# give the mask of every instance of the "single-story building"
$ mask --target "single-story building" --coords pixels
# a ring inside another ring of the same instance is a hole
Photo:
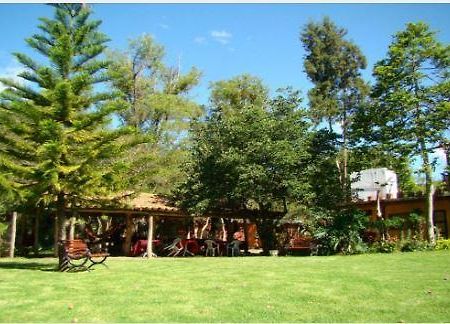
[[[424,214],[426,207],[426,197],[401,197],[403,198],[388,199],[381,199],[378,206],[377,200],[371,199],[364,201],[360,201],[356,202],[357,208],[366,212],[372,222],[378,219],[378,210],[380,210],[381,214],[384,219],[391,219],[394,217],[398,217],[406,219],[411,213]],[[439,194],[434,196],[434,224],[439,238],[449,238],[450,210],[450,194]],[[392,236],[398,238],[400,235],[400,231],[395,229],[391,231]],[[407,228],[403,228],[404,232]]]

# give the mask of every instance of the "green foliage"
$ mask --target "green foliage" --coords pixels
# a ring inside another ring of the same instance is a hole
[[[359,118],[359,127],[366,132],[365,140],[375,145],[381,145],[384,150],[391,151],[400,156],[410,158],[420,157],[422,161],[421,171],[425,174],[425,193],[428,198],[431,191],[432,179],[432,172],[434,161],[430,161],[430,153],[445,139],[450,123],[450,81],[449,77],[450,57],[450,46],[442,44],[437,41],[435,33],[424,23],[409,23],[403,31],[397,33],[389,48],[386,58],[378,62],[374,68],[374,76],[376,80],[372,93],[374,103],[369,110],[361,111]],[[430,242],[434,240],[431,208],[427,206],[428,224],[428,238]],[[431,207],[431,201],[426,204]]]
[[[7,224],[5,219],[2,218],[4,217],[0,217],[0,250],[2,246],[2,239],[6,233],[7,232],[8,224]]]
[[[350,134],[355,113],[360,110],[365,108],[369,90],[368,86],[361,77],[361,70],[366,68],[366,59],[357,46],[353,43],[345,39],[347,33],[345,29],[337,27],[327,16],[322,22],[317,23],[311,22],[305,26],[301,34],[300,38],[306,53],[304,62],[305,72],[314,86],[308,93],[310,108],[310,114],[317,124],[323,121],[328,121],[329,132],[333,133],[333,125],[338,124],[341,129],[339,137],[335,139],[335,144],[339,149],[335,163],[339,172],[339,179],[346,201],[350,200],[349,158]]]
[[[128,50],[124,52],[117,51],[109,53],[109,57],[112,62],[111,68],[108,72],[114,88],[120,94],[121,104],[126,108],[119,114],[124,124],[133,126],[145,132],[151,133],[159,143],[163,140],[167,145],[177,139],[179,132],[187,130],[191,119],[199,116],[202,112],[199,106],[188,98],[189,91],[198,84],[200,77],[200,72],[194,68],[182,75],[178,68],[166,66],[163,61],[165,55],[164,48],[156,43],[150,35],[145,34],[135,39],[130,41]]]
[[[344,200],[345,195],[339,180],[339,172],[336,166],[336,162],[338,151],[335,142],[337,138],[336,134],[323,129],[311,132],[311,137],[310,144],[308,149],[310,156],[308,163],[310,189],[312,197],[308,205],[312,208],[322,208],[330,210],[335,210],[340,203]]]
[[[42,205],[55,207],[60,211],[70,203],[74,204],[82,202],[88,197],[103,196],[120,189],[126,177],[116,162],[129,148],[145,140],[134,135],[133,128],[110,129],[111,116],[122,109],[112,93],[95,89],[103,89],[97,85],[107,80],[106,70],[110,63],[102,58],[108,38],[97,29],[101,21],[90,20],[91,9],[80,4],[55,4],[55,15],[53,19],[42,18],[39,27],[42,33],[34,35],[26,41],[31,48],[42,55],[44,59],[37,60],[20,53],[13,54],[26,70],[18,75],[24,82],[7,79],[0,80],[7,87],[0,96],[0,168],[9,178],[14,187],[19,188],[26,204],[30,206]]]
[[[216,82],[212,87],[211,112],[204,123],[200,122],[193,125],[192,161],[189,167],[189,178],[184,187],[184,203],[194,211],[199,211],[225,204],[229,206],[249,206],[254,204],[262,210],[270,210],[277,207],[282,207],[287,197],[301,199],[307,191],[308,186],[304,179],[306,173],[305,162],[308,155],[306,151],[307,139],[307,125],[303,111],[299,108],[300,100],[296,91],[286,90],[273,99],[267,98],[267,92],[260,80],[249,76],[241,76],[228,81]]]
[[[304,27],[300,38],[306,53],[304,64],[305,70],[310,80],[314,83],[315,87],[308,93],[310,101],[311,112],[314,117],[319,121],[324,118],[329,121],[330,125],[335,122],[340,122],[346,119],[346,115],[350,116],[350,112],[352,108],[351,101],[354,100],[358,101],[361,100],[361,90],[365,89],[364,83],[360,77],[360,70],[366,68],[366,60],[358,47],[351,42],[344,39],[347,33],[345,29],[337,27],[327,16],[321,23],[315,23],[311,22]]]
[[[389,48],[387,58],[377,63],[374,69],[374,75],[377,81],[373,89],[373,95],[377,100],[373,107],[372,122],[376,122],[376,127],[372,127],[374,139],[385,144],[402,155],[422,155],[428,153],[430,149],[429,145],[441,141],[449,121],[449,81],[450,47],[442,44],[436,40],[434,32],[430,31],[428,26],[424,23],[410,24],[404,30],[396,34],[393,42]]]
[[[370,251],[378,253],[393,253],[397,248],[397,243],[396,241],[388,240],[383,240],[385,241],[376,242],[373,244],[371,246],[369,250]]]
[[[309,231],[319,246],[319,253],[327,255],[336,253],[351,254],[366,252],[367,246],[363,243],[361,235],[367,226],[368,218],[362,211],[351,209],[343,209],[338,211],[315,210],[310,216],[308,223]]]
[[[191,161],[186,172],[189,176],[187,180],[179,189],[178,196],[184,206],[195,213],[201,213],[213,208],[257,209],[260,215],[258,221],[262,222],[259,227],[262,232],[264,249],[268,250],[274,241],[274,220],[267,218],[266,212],[284,210],[288,201],[304,201],[309,199],[309,185],[307,180],[309,155],[308,150],[308,124],[304,112],[299,106],[301,102],[298,92],[288,89],[281,91],[271,100],[268,96],[268,91],[259,79],[244,75],[225,81],[220,81],[212,85],[211,106],[205,121],[195,123],[192,130],[193,142],[191,149]]]
[[[436,241],[435,249],[438,250],[450,250],[450,239],[440,239]]]
[[[126,159],[130,164],[129,173],[136,182],[130,183],[130,188],[154,192],[165,193],[169,192],[177,182],[185,177],[180,166],[186,159],[186,134],[191,120],[201,115],[202,109],[189,98],[189,92],[198,84],[200,77],[200,72],[194,68],[182,75],[178,68],[166,66],[163,61],[165,55],[164,48],[156,43],[150,35],[145,34],[129,42],[128,50],[124,52],[117,51],[109,53],[108,57],[113,62],[107,73],[111,79],[113,88],[118,94],[120,104],[123,108],[119,115],[123,124],[135,127],[152,138],[151,144],[143,145],[135,149]]]
[[[401,242],[401,245],[400,250],[403,252],[407,252],[422,251],[428,250],[432,249],[428,242],[422,240],[414,239],[412,240],[408,240]]]

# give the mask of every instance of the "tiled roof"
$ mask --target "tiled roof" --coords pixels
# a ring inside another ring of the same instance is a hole
[[[182,212],[179,208],[175,206],[175,204],[168,199],[164,197],[155,194],[147,193],[141,193],[131,198],[127,198],[125,203],[134,210],[150,211],[173,212],[180,213]]]

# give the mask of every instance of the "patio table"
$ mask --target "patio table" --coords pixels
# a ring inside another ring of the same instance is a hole
[[[183,255],[184,256],[186,256],[186,254],[194,255],[199,253],[200,249],[200,245],[198,243],[197,239],[186,239],[181,241],[184,248]]]
[[[218,255],[222,256],[225,255],[226,255],[227,247],[228,242],[226,241],[219,240],[215,240],[215,241],[217,244],[219,249],[218,250]]]
[[[137,240],[133,247],[132,251],[132,255],[135,256],[142,255],[145,253],[146,253],[148,242],[148,240],[141,239],[143,240]],[[152,242],[154,247],[158,246],[161,244],[161,240],[153,240]]]

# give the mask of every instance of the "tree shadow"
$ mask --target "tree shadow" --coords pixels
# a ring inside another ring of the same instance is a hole
[[[7,262],[0,262],[0,269],[12,269],[29,270],[42,271],[53,272],[57,272],[58,268],[56,264],[54,263],[49,263],[27,262],[18,262],[11,261]]]

